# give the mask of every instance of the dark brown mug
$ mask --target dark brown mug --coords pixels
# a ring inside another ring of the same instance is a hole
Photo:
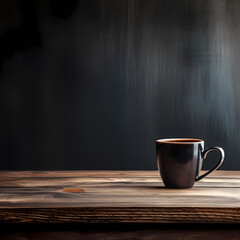
[[[215,170],[220,167],[224,160],[224,152],[222,148],[218,147],[212,147],[204,150],[204,141],[200,139],[182,138],[174,138],[170,139],[162,139],[156,140],[157,158],[158,169],[164,183],[167,188],[190,188],[194,185],[195,181],[199,181]],[[202,164],[203,159],[205,159],[208,153],[213,150],[217,150],[220,154],[220,158],[216,166],[204,174],[199,176],[201,170]]]

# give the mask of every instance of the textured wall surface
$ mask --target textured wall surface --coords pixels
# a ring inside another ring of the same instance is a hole
[[[91,1],[69,0],[65,1],[49,0],[0,0],[0,169],[156,169],[155,148],[155,139],[170,137],[192,137],[205,139],[205,146],[220,145],[225,149],[226,157],[222,169],[240,169],[240,124],[240,0],[128,0],[114,1],[109,0]],[[211,153],[204,166],[206,168],[213,166],[217,155]]]

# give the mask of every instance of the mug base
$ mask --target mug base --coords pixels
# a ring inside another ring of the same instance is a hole
[[[182,187],[176,186],[165,186],[165,188],[170,189],[189,189],[193,187],[194,186],[186,186]]]
[[[164,180],[163,182],[165,187],[169,189],[187,189],[192,188],[194,184],[191,184],[193,183],[186,185],[188,184],[180,184],[182,185],[178,184],[172,184],[170,183],[169,185],[169,181],[167,184]]]

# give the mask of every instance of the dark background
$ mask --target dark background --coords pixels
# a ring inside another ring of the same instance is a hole
[[[83,1],[71,0],[0,0],[0,169],[156,169],[155,142],[156,138],[177,137],[192,137],[204,139],[206,146],[219,145],[225,149],[226,157],[222,169],[240,169],[239,153],[240,133],[239,121],[240,117],[240,0],[136,0],[122,1],[90,0]],[[212,166],[217,155],[211,153],[205,164],[205,169]]]

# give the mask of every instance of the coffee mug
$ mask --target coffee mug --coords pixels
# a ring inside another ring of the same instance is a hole
[[[168,188],[190,188],[194,185],[195,181],[199,181],[215,170],[220,167],[224,160],[224,150],[220,147],[212,147],[204,150],[204,141],[200,139],[182,138],[174,138],[170,139],[162,139],[156,140],[157,158],[158,169],[159,171],[165,186]],[[200,176],[199,175],[201,170],[202,164],[203,159],[205,159],[208,153],[213,150],[217,150],[220,154],[220,158],[216,166],[207,172]]]

